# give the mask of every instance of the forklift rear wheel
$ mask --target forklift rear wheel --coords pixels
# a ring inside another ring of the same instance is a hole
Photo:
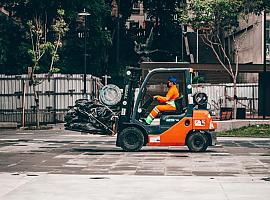
[[[187,139],[187,143],[186,141],[188,147],[190,151],[195,152],[201,152],[206,151],[206,150],[208,146],[208,141],[206,135],[200,132],[196,131],[196,132],[191,133]]]
[[[120,134],[120,142],[121,146],[124,151],[139,151],[142,147],[144,143],[144,136],[142,132],[142,131],[135,127],[127,127],[129,128],[125,128]]]

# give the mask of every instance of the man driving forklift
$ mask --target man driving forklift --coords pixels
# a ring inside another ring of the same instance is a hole
[[[216,135],[214,131],[217,127],[208,110],[201,107],[202,103],[197,101],[197,98],[193,98],[192,93],[192,68],[157,68],[145,71],[148,72],[141,84],[139,84],[141,76],[141,69],[139,68],[128,67],[126,73],[127,74],[125,82],[124,91],[122,96],[121,113],[116,125],[117,138],[116,145],[126,151],[138,151],[144,146],[183,146],[187,145],[190,150],[196,152],[205,152],[208,146],[212,146],[216,144]],[[177,74],[180,80],[183,81],[183,98],[179,93],[178,89],[176,87],[176,79],[170,79],[168,83],[169,89],[168,96],[156,98],[162,102],[164,102],[168,105],[172,106],[166,103],[174,100],[175,107],[171,108],[174,111],[167,111],[162,113],[159,125],[146,125],[140,121],[141,118],[144,114],[150,102],[153,97],[149,100],[144,101],[147,94],[147,89],[157,89],[155,83],[160,80],[160,77],[164,77],[165,74]],[[184,113],[182,100],[186,100],[186,109]],[[135,88],[139,87],[139,91],[136,98],[135,95]],[[207,98],[204,98],[204,106],[207,102]]]
[[[165,104],[155,106],[154,109],[153,109],[145,120],[145,122],[149,125],[151,124],[155,117],[156,118],[160,112],[169,111],[174,111],[176,110],[175,99],[179,98],[180,94],[180,93],[176,85],[177,81],[176,77],[172,76],[170,76],[167,81],[167,86],[169,89],[165,97],[163,96],[157,95],[153,97],[153,98],[157,100],[161,103],[167,103],[164,105]]]

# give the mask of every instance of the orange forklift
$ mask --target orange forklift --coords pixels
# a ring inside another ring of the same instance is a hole
[[[211,116],[211,112],[207,108],[207,95],[203,93],[197,93],[192,96],[192,86],[193,68],[159,68],[149,71],[141,83],[142,70],[139,68],[128,67],[125,72],[126,74],[125,84],[121,102],[121,112],[116,125],[117,138],[116,145],[126,151],[138,151],[144,146],[187,146],[190,151],[195,152],[205,152],[208,146],[212,146],[216,144],[216,135],[214,131],[217,127]],[[152,97],[157,91],[165,93],[166,87],[162,82],[169,76],[177,77],[179,81],[177,86],[181,92],[181,97],[175,100],[176,107],[176,111],[166,111],[161,113],[158,120],[151,125],[147,125],[142,120],[155,104],[155,102],[152,103]]]

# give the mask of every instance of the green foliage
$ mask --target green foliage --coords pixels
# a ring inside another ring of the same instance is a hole
[[[239,52],[241,45],[247,34],[249,23],[249,19],[252,14],[258,15],[262,14],[262,11],[267,7],[264,0],[258,0],[254,1],[246,0],[192,0],[186,5],[186,9],[179,10],[179,20],[190,26],[195,30],[199,30],[201,34],[201,38],[208,47],[210,47],[221,65],[229,74],[232,78],[234,83],[236,84],[238,73],[238,62]],[[236,65],[236,70],[233,70],[232,66],[233,60],[232,56],[228,55],[228,51],[226,51],[225,43],[225,39],[233,41],[233,49],[230,50],[234,52],[235,61]],[[243,19],[242,31],[236,35],[237,31],[239,31],[239,21]]]
[[[62,36],[61,37],[65,36],[66,32],[70,31],[69,30],[67,23],[66,23],[64,18],[65,12],[63,9],[58,9],[57,12],[58,15],[55,20],[53,26],[52,24],[52,29],[54,33],[58,36]]]
[[[238,28],[240,19],[244,19],[248,14],[253,13],[259,16],[267,6],[267,1],[259,0],[254,1],[246,0],[191,0],[189,4],[187,4],[185,9],[179,11],[179,19],[185,23],[191,25],[195,29],[199,29],[209,33],[216,34],[221,34],[225,32],[229,34],[233,32]]]
[[[51,70],[53,68],[53,64],[59,60],[58,49],[61,46],[62,38],[66,33],[69,30],[67,24],[64,19],[64,10],[60,9],[57,10],[57,14],[53,20],[51,27],[52,28],[48,28],[47,17],[43,18],[43,17],[39,15],[35,16],[32,20],[28,20],[26,23],[29,29],[29,33],[32,45],[32,48],[28,50],[28,52],[32,59],[33,65],[33,72],[37,72],[40,68],[35,66],[39,66],[42,60],[46,55],[46,54],[50,56],[50,66],[47,67],[48,70]],[[52,36],[48,39],[47,34],[51,32]],[[46,70],[46,66],[45,69]]]
[[[17,70],[17,73],[21,73],[28,67],[31,62],[31,60],[28,55],[27,50],[30,46],[27,39],[26,38],[25,29],[19,25],[16,21],[14,21],[11,19],[0,13],[0,73],[5,73],[9,74],[13,73]]]
[[[192,81],[193,84],[204,83],[205,83],[204,77],[199,76],[195,76]]]
[[[84,27],[83,21],[77,16],[84,8],[92,15],[87,18],[87,24],[89,31],[87,39],[87,54],[91,56],[88,57],[88,73],[94,73],[103,63],[104,57],[108,57],[108,51],[112,43],[112,33],[109,28],[110,18],[110,0],[75,0],[71,1],[61,0],[16,0],[12,1],[0,0],[0,5],[12,13],[12,17],[8,21],[9,24],[17,24],[18,31],[14,32],[7,24],[7,20],[0,20],[0,26],[5,27],[5,31],[1,30],[0,38],[1,56],[0,66],[6,66],[13,65],[11,73],[19,73],[26,72],[26,67],[37,65],[40,67],[34,67],[41,72],[48,72],[51,64],[51,58],[53,58],[53,69],[55,64],[63,72],[76,73],[80,73],[83,65],[83,58],[84,40],[78,38],[78,31],[82,31]],[[39,61],[35,56],[37,49],[31,48],[31,34],[28,33],[30,29],[33,35],[40,37],[41,42],[39,48],[42,57]],[[10,56],[6,56],[15,50],[11,43],[16,38],[16,45],[20,45],[20,53],[17,49],[16,54],[23,54],[22,59],[18,61]],[[1,67],[0,72],[6,72],[7,67]],[[5,46],[1,45],[1,42],[11,44]],[[46,32],[44,26],[45,22],[47,23],[46,28]],[[47,40],[43,39],[46,33]],[[10,38],[11,32],[14,38]],[[57,53],[54,52],[57,46]],[[37,21],[42,22],[37,25]],[[58,42],[59,35],[61,40]],[[105,59],[107,63],[108,66],[108,59]],[[19,32],[20,29],[24,32]],[[95,65],[95,67],[90,66]]]
[[[227,131],[223,131],[218,133],[218,136],[241,137],[270,137],[270,125],[251,125],[253,126],[249,126],[238,128],[240,129],[235,129]]]
[[[62,70],[56,67],[55,67],[51,69],[50,72],[50,73],[55,74],[53,73],[58,73]]]

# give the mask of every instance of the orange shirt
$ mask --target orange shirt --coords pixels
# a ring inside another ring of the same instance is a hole
[[[177,85],[174,85],[170,87],[166,95],[166,97],[160,96],[157,97],[157,100],[162,103],[165,103],[171,100],[174,100],[180,96],[180,94],[176,86]]]

